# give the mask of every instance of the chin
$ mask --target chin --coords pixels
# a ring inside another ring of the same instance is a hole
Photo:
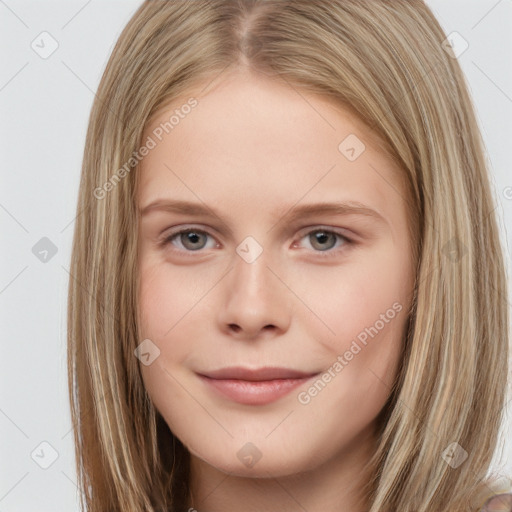
[[[314,460],[305,456],[301,457],[296,451],[291,458],[288,453],[288,457],[284,457],[274,450],[266,455],[264,449],[258,452],[256,448],[249,443],[245,443],[240,449],[233,448],[233,456],[228,456],[231,451],[230,449],[222,449],[217,453],[206,453],[203,451],[199,452],[188,448],[191,454],[210,466],[223,473],[238,477],[266,478],[281,477],[287,476],[303,472],[312,469],[319,464],[319,460]]]

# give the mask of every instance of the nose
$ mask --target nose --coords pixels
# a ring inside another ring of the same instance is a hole
[[[233,265],[222,284],[222,296],[219,303],[218,321],[222,332],[238,339],[252,340],[258,338],[275,336],[283,333],[288,329],[291,317],[291,293],[281,279],[280,273],[277,269],[269,268],[265,250],[259,257],[250,264],[235,254]]]

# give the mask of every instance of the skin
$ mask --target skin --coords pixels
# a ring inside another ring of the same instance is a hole
[[[139,322],[141,333],[158,347],[161,353],[149,366],[141,365],[144,384],[152,400],[170,428],[191,452],[191,506],[200,512],[259,511],[363,511],[367,509],[360,487],[368,479],[364,467],[375,448],[375,419],[388,398],[398,369],[414,280],[405,191],[393,160],[375,149],[369,130],[356,118],[327,99],[303,92],[263,75],[241,70],[222,75],[207,91],[203,86],[158,112],[145,129],[144,140],[193,95],[199,104],[172,129],[141,162],[137,198],[140,211],[158,199],[178,199],[206,205],[218,214],[194,215],[154,209],[142,215],[139,227]],[[297,396],[310,388],[311,382],[266,405],[241,405],[217,394],[195,374],[236,365],[254,368],[276,366],[323,374],[331,367],[331,381],[305,404]],[[314,202],[360,202],[383,216],[312,214],[291,224],[289,209]],[[402,309],[385,323],[337,373],[332,365],[349,350],[356,337],[394,306]],[[337,146],[350,134],[357,136],[367,148],[352,162]],[[235,251],[249,235],[263,248],[259,257],[250,264]],[[250,468],[236,454],[250,441],[262,457]],[[163,246],[158,243],[179,229],[193,227],[200,231],[192,243],[179,234]],[[323,228],[343,235],[315,238]]]

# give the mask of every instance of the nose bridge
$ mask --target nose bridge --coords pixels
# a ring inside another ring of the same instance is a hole
[[[248,237],[240,243],[236,249],[236,257],[234,258],[233,279],[237,295],[243,295],[256,300],[267,299],[271,296],[276,284],[276,279],[268,267],[272,267],[271,255],[271,251],[266,249],[252,237]]]

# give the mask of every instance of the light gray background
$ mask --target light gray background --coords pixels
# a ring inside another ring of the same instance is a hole
[[[55,511],[76,511],[78,506],[71,427],[68,405],[66,363],[66,301],[69,261],[82,154],[89,113],[97,86],[109,55],[120,32],[141,2],[132,0],[30,1],[0,0],[1,67],[0,72],[0,140],[1,156],[0,221],[2,240],[0,275],[0,309],[2,330],[0,370],[0,512]],[[511,253],[512,199],[511,144],[512,120],[512,0],[429,0],[430,4],[448,35],[455,30],[469,43],[469,48],[459,56],[474,99],[492,168],[497,209],[509,258]],[[507,422],[503,425],[504,453],[497,453],[494,467],[502,473],[512,474],[512,402],[509,401]],[[31,250],[44,237],[50,238],[58,252],[43,263]],[[32,48],[31,43],[41,52],[51,49],[52,37],[59,46],[51,56],[43,58]],[[39,35],[46,30],[52,36]],[[51,464],[46,470],[39,466]]]

